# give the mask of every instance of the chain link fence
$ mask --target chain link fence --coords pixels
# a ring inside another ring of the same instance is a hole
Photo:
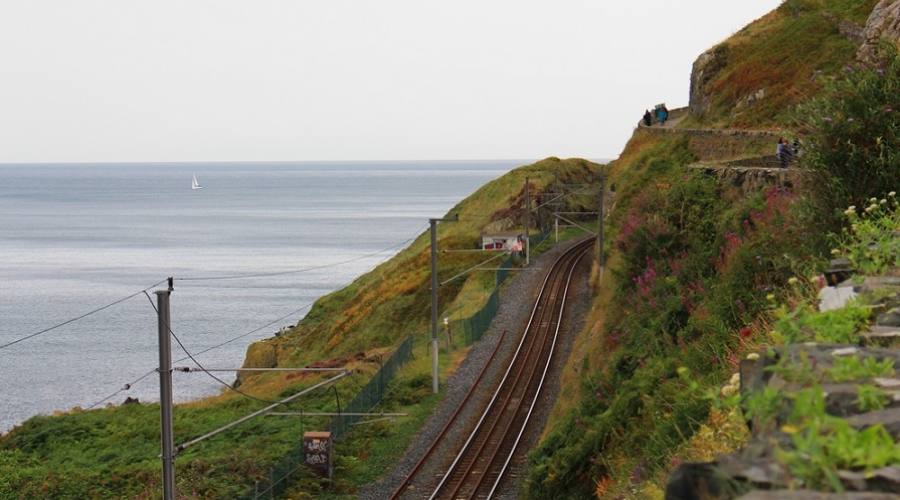
[[[387,385],[392,379],[400,367],[412,358],[412,337],[407,337],[404,341],[382,365],[366,386],[362,388],[348,405],[339,412],[354,413],[364,413],[369,411],[381,401]],[[353,425],[362,418],[357,415],[339,415],[332,418],[330,428],[332,439],[337,439],[344,434]]]

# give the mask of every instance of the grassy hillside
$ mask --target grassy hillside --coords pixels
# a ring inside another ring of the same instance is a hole
[[[900,184],[896,159],[900,143],[893,111],[899,104],[900,64],[878,71],[842,68],[853,60],[856,45],[838,32],[842,20],[862,24],[875,1],[789,1],[723,43],[729,61],[712,82],[712,110],[704,117],[690,117],[679,126],[767,128],[788,126],[812,112],[815,124],[804,130],[806,154],[799,165],[811,170],[816,185],[830,187],[807,192],[778,186],[747,192],[685,167],[708,153],[686,134],[638,131],[609,169],[617,193],[608,228],[609,269],[597,285],[593,307],[563,375],[563,390],[541,443],[530,455],[530,471],[522,492],[528,498],[662,498],[667,475],[682,460],[706,460],[739,447],[748,436],[740,411],[723,403],[718,390],[730,380],[744,354],[785,341],[771,331],[777,316],[774,305],[796,295],[796,285],[824,267],[841,226],[834,223],[833,210],[872,196],[885,197]],[[740,107],[737,102],[762,86],[769,89],[763,99]],[[878,182],[861,182],[871,174]]]
[[[343,289],[321,298],[297,326],[281,336],[254,344],[248,351],[246,366],[302,366],[318,362],[349,367],[355,373],[336,384],[338,397],[346,403],[367,381],[378,367],[378,360],[408,335],[418,334],[414,360],[403,368],[388,389],[380,409],[411,414],[401,419],[358,427],[337,445],[336,480],[328,489],[304,469],[298,471],[295,495],[352,497],[358,486],[376,479],[397,457],[440,398],[430,394],[430,363],[423,349],[431,307],[428,289],[428,234],[424,233],[403,251]],[[111,498],[130,497],[151,498],[159,496],[159,407],[155,404],[134,404],[88,411],[76,410],[53,416],[34,417],[0,438],[0,498]],[[259,417],[185,451],[176,460],[177,488],[182,494],[208,498],[233,498],[253,488],[255,480],[265,478],[270,466],[297,446],[303,431],[325,429],[328,419]],[[439,240],[440,248],[475,248],[482,228],[520,221],[524,180],[528,176],[533,194],[538,194],[557,177],[564,182],[586,182],[600,166],[584,160],[551,158],[515,170],[485,185],[448,212],[459,215],[461,222],[441,224]],[[176,444],[195,437],[264,406],[262,402],[229,393],[175,407]],[[442,309],[462,316],[481,307],[493,282],[480,272],[440,288]],[[320,380],[323,376],[272,373],[243,378],[240,389],[260,399],[283,398]],[[300,399],[285,410],[336,411],[336,394],[329,389]],[[440,279],[445,279],[485,258],[479,254],[441,254]],[[465,347],[442,355],[443,377],[447,376],[465,355]],[[591,200],[571,200],[573,208]]]
[[[710,126],[754,128],[780,127],[790,125],[792,107],[819,92],[825,80],[841,71],[843,67],[853,61],[859,43],[841,33],[851,26],[863,26],[877,0],[787,0],[777,9],[748,26],[715,48],[726,61],[707,86],[712,95],[710,111],[701,119],[691,119],[686,124]],[[750,97],[761,91],[761,96],[758,100]]]

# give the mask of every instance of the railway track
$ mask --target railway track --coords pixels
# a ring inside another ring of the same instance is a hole
[[[594,239],[587,239],[578,243],[559,257],[545,277],[527,325],[511,361],[493,395],[465,442],[459,449],[452,463],[440,477],[432,480],[427,490],[413,491],[409,487],[417,477],[424,463],[433,453],[483,377],[484,369],[448,423],[404,482],[394,493],[392,498],[464,499],[491,498],[497,491],[521,440],[538,399],[552,358],[561,324],[571,277],[578,263],[591,247]]]

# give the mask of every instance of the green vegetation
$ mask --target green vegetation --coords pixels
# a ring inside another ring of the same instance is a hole
[[[900,60],[895,51],[889,51],[890,61],[885,68],[871,69],[855,69],[848,67],[843,76],[828,83],[824,93],[801,106],[796,116],[799,127],[805,135],[802,165],[818,174],[810,186],[821,213],[827,219],[834,218],[849,205],[868,208],[873,202],[870,198],[883,196],[890,187],[900,185],[900,124],[896,116],[900,109]]]
[[[866,207],[857,213],[857,207],[851,205],[844,213],[849,226],[844,228],[842,236],[838,240],[838,247],[834,253],[846,257],[857,271],[864,274],[876,274],[885,272],[888,268],[900,266],[900,241],[897,237],[897,232],[900,227],[900,205],[897,201],[895,192],[891,191],[883,199],[869,198]]]
[[[533,465],[526,491],[535,498],[591,494],[593,480],[631,476],[635,469],[655,471],[669,467],[671,453],[707,419],[711,402],[690,389],[675,370],[680,366],[700,375],[698,381],[704,387],[715,387],[733,371],[738,351],[757,342],[758,333],[747,325],[768,308],[767,291],[789,279],[795,260],[785,256],[810,237],[796,221],[790,192],[774,189],[744,198],[734,198],[711,177],[687,173],[684,168],[692,159],[684,140],[668,140],[646,148],[626,165],[616,164],[619,209],[613,214],[609,233],[620,263],[611,270],[612,301],[605,309],[603,338],[580,364],[581,396],[575,408],[562,417],[532,456]]]
[[[804,304],[788,311],[786,306],[782,306],[774,313],[777,319],[772,334],[772,341],[776,343],[795,343],[807,341],[814,341],[824,343],[858,343],[858,331],[867,324],[870,313],[870,309],[857,303],[853,303],[840,309],[824,312],[818,312],[812,305]]]
[[[787,423],[781,429],[790,434],[794,447],[791,451],[780,450],[779,457],[788,467],[795,480],[802,486],[835,491],[844,491],[837,474],[839,470],[858,470],[866,472],[886,466],[900,463],[900,447],[882,425],[874,425],[860,431],[852,428],[845,420],[828,415],[825,410],[825,399],[821,387],[814,387],[801,391],[793,396],[793,410]],[[869,394],[868,398],[878,398]]]
[[[884,409],[890,403],[890,398],[880,388],[867,384],[858,387],[858,396],[857,403],[859,410],[864,412]]]
[[[878,377],[890,377],[895,374],[894,363],[892,359],[886,359],[879,361],[872,357],[846,356],[835,359],[831,368],[828,374],[831,380],[838,382],[843,382],[868,379]]]

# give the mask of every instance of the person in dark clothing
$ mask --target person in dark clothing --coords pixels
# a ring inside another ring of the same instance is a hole
[[[791,160],[792,154],[790,146],[784,138],[780,138],[776,147],[776,157],[780,164],[781,168],[787,168],[787,167]]]
[[[644,125],[648,127],[652,125],[652,116],[649,110],[645,110],[645,112],[643,116],[643,121]]]

